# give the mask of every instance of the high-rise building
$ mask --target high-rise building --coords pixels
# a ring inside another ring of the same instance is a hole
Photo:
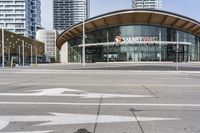
[[[58,51],[56,47],[56,39],[58,36],[58,34],[56,30],[49,30],[41,29],[39,30],[38,30],[36,35],[36,39],[42,42],[44,42],[45,46],[45,52],[46,62],[58,62]]]
[[[162,0],[132,0],[132,7],[135,8],[140,8],[155,9],[161,9],[162,7]]]
[[[0,0],[0,28],[3,28],[9,31],[22,35],[33,38],[35,38],[36,34],[37,26],[40,26],[41,24],[41,5],[40,0]]]
[[[89,18],[90,14],[90,0],[53,0],[53,28],[56,30],[62,31],[71,26],[82,21],[83,21],[83,19]]]

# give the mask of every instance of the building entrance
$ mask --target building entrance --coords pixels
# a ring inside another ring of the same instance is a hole
[[[127,52],[127,61],[130,62],[136,62],[141,61],[142,57],[142,53],[137,51],[132,51],[134,52]]]
[[[189,58],[189,45],[181,45],[180,43],[179,48],[177,52],[177,45],[167,44],[169,45],[161,45],[161,49],[160,46],[158,44],[154,44],[148,45],[144,44],[142,45],[126,45],[112,46],[114,45],[108,46],[97,46],[87,47],[86,50],[86,62],[90,63],[95,62],[115,62],[120,61],[133,62],[152,61],[162,61],[172,61],[176,62],[177,56],[178,55],[178,61],[181,62],[187,62]]]
[[[173,61],[176,62],[177,60],[178,59],[178,62],[188,61],[189,57],[188,56],[189,46],[185,45],[179,45],[178,52],[177,49],[177,45],[168,45],[167,48],[167,56],[169,61]],[[178,55],[178,58],[177,57]]]

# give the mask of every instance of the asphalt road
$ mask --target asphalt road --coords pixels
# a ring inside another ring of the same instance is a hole
[[[148,71],[176,71],[178,67],[179,72],[180,71],[200,71],[200,62],[187,62],[189,63],[183,62],[178,62],[180,63],[172,62],[140,62],[130,63],[132,62],[118,63],[112,62],[108,63],[102,62],[103,63],[98,62],[100,63],[89,63],[84,66],[80,63],[58,64],[46,64],[32,65],[32,67],[28,66],[22,67],[23,66],[17,67],[15,68],[20,69],[39,69],[62,70],[127,70]]]
[[[0,133],[83,133],[87,132],[96,133],[200,133],[200,72],[194,71],[142,71],[120,70],[53,70],[31,69],[18,69],[0,69]]]

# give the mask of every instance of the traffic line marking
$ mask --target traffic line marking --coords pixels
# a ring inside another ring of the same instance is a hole
[[[50,131],[27,131],[13,132],[0,132],[1,133],[51,133],[56,132],[52,130]],[[1,129],[1,128],[0,127],[0,129]]]
[[[64,88],[53,88],[51,89],[46,89],[34,90],[30,90],[29,93],[0,93],[0,96],[49,96],[54,97],[52,96],[59,97],[72,97],[89,98],[120,98],[130,98],[134,97],[138,98],[145,97],[154,97],[150,95],[134,95],[118,94],[113,94],[97,93],[90,93],[85,91],[79,90],[70,89]],[[66,93],[63,92],[72,92],[67,94]]]
[[[42,124],[38,124],[34,126],[49,126],[60,125],[79,124],[83,124],[100,123],[127,122],[135,122],[138,120],[141,121],[162,121],[169,120],[167,121],[176,120],[180,120],[180,118],[169,118],[151,117],[139,117],[138,116],[136,121],[136,118],[132,116],[126,116],[108,115],[99,115],[97,118],[97,115],[84,114],[80,114],[62,113],[48,113],[51,115],[37,116],[0,116],[0,123],[4,123],[1,126],[0,130],[6,127],[11,122],[43,122]]]
[[[149,103],[101,103],[101,106],[155,106],[172,107],[200,107],[200,104],[167,104],[151,103],[147,104]],[[56,102],[0,102],[0,105],[64,105],[81,106],[99,106],[99,103],[72,103]]]

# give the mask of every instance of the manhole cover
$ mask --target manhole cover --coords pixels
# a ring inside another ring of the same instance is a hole
[[[92,133],[87,130],[88,129],[83,128],[81,129],[77,129],[79,130],[73,133]]]

